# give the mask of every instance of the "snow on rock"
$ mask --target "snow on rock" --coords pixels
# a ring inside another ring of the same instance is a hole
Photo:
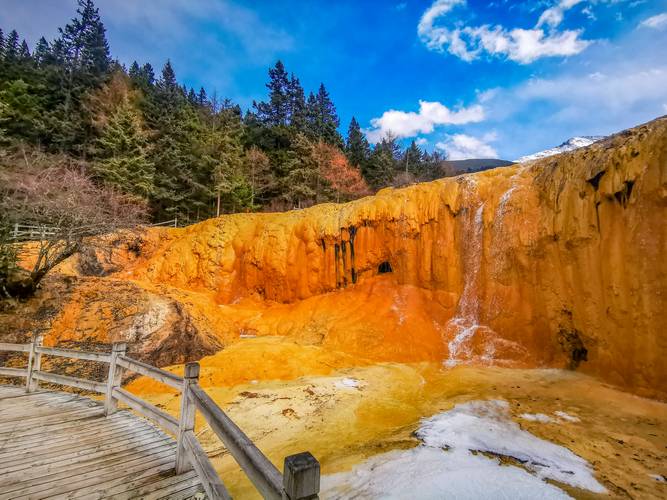
[[[531,421],[535,421],[544,423],[548,423],[552,422],[552,418],[545,414],[541,413],[533,414],[528,413],[524,413],[520,415],[519,416],[519,417],[525,420]]]
[[[335,385],[336,388],[351,389],[358,389],[360,384],[359,380],[350,378],[344,378],[341,380],[336,382]]]
[[[573,137],[556,147],[521,157],[516,162],[521,163],[546,157],[588,146],[596,142],[605,138],[605,136],[579,136],[577,137]]]
[[[457,405],[453,409],[423,420],[416,435],[423,443],[410,450],[397,450],[375,456],[350,471],[322,477],[323,498],[417,498],[421,499],[450,498],[510,498],[514,499],[545,498],[569,498],[566,493],[544,480],[550,479],[598,493],[606,492],[605,488],[595,480],[590,466],[585,460],[563,447],[537,437],[521,428],[511,418],[508,402],[500,400],[474,401]],[[485,452],[493,455],[511,457],[521,462],[522,467],[501,465],[500,460],[477,452]]]
[[[558,417],[564,420],[571,422],[580,422],[580,420],[578,417],[574,416],[562,411],[555,411],[554,414]]]
[[[561,490],[543,481],[520,468],[501,466],[499,460],[471,454],[465,450],[444,451],[426,446],[421,446],[408,450],[397,450],[375,456],[356,467],[352,471],[322,477],[321,498],[334,499],[410,499],[431,500],[447,498],[470,499],[497,499],[532,500],[537,498],[546,500],[571,498]]]

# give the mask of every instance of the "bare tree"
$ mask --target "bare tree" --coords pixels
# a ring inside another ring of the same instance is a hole
[[[96,244],[96,236],[124,229],[133,229],[147,219],[146,203],[107,187],[98,186],[85,174],[83,165],[67,165],[43,168],[27,167],[0,170],[0,212],[5,225],[17,223],[48,227],[37,243],[37,253],[35,262],[31,270],[16,269],[5,277],[0,276],[0,285],[6,295],[26,297],[33,294],[42,279],[61,262],[85,248]],[[15,245],[15,243],[0,241],[0,245]]]

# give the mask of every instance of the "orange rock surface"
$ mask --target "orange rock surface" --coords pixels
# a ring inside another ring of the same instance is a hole
[[[667,295],[667,119],[660,119],[580,150],[528,163],[396,189],[386,189],[371,197],[344,204],[326,204],[287,213],[226,215],[182,229],[148,230],[135,256],[119,246],[110,278],[97,278],[98,294],[106,294],[105,287],[132,286],[134,292],[112,294],[117,307],[128,312],[127,324],[112,335],[100,334],[100,338],[129,338],[143,323],[137,317],[157,318],[161,301],[181,308],[195,334],[229,347],[241,336],[286,336],[302,345],[317,346],[340,353],[345,364],[363,360],[412,362],[416,361],[471,362],[512,366],[570,366],[645,395],[667,397],[667,308],[664,300]],[[82,287],[51,325],[51,337],[58,339],[109,315],[108,309],[91,307]],[[135,315],[130,303],[139,301]]]

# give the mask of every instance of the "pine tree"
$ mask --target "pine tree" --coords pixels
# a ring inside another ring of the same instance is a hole
[[[116,186],[126,193],[131,193],[146,199],[153,192],[154,172],[154,166],[148,159],[146,134],[143,132],[139,117],[129,103],[123,103],[111,117],[101,136],[97,142],[97,160],[94,164],[94,172],[96,176],[106,182]]]
[[[100,18],[99,13],[92,0],[78,0],[79,7],[77,11],[78,17],[74,18],[63,28],[59,29],[66,62],[71,72],[81,72],[87,75],[87,79],[96,83],[107,73],[111,62],[108,43],[106,39],[106,31]]]
[[[11,62],[15,61],[18,57],[19,53],[19,35],[16,30],[12,30],[9,34],[5,43],[4,52],[4,60],[7,62]]]
[[[304,90],[300,83],[299,79],[292,73],[290,80],[288,89],[289,101],[289,123],[294,129],[300,132],[305,132],[307,123],[306,106]]]
[[[198,105],[198,98],[192,86],[189,90],[188,95],[188,101],[191,105],[195,106]]]
[[[362,172],[363,176],[370,186],[376,189],[388,186],[392,183],[395,174],[398,158],[400,153],[400,149],[394,137],[388,136],[375,146],[368,162]]]
[[[207,95],[205,90],[204,87],[200,87],[200,89],[197,97],[197,101],[200,107],[208,107],[209,103]]]
[[[142,68],[141,71],[144,80],[148,86],[154,85],[155,81],[155,73],[153,68],[150,63],[145,63]]]
[[[50,49],[49,45],[47,41],[44,37],[41,37],[38,42],[35,48],[34,55],[34,59],[38,66],[41,66],[45,64],[49,61],[50,53]]]
[[[259,118],[265,125],[274,126],[287,125],[289,116],[290,104],[290,97],[289,93],[290,87],[290,83],[287,72],[286,72],[283,64],[279,59],[273,68],[269,69],[269,82],[265,85],[269,90],[269,102],[252,103]]]
[[[134,60],[130,66],[128,73],[128,76],[134,81],[138,80],[141,76],[141,70],[136,60]]]
[[[366,164],[370,156],[370,146],[365,136],[361,130],[360,126],[355,117],[352,117],[348,130],[346,145],[346,150],[347,156],[351,164],[361,169]]]
[[[322,180],[319,171],[318,164],[314,156],[313,146],[304,134],[299,133],[293,140],[292,147],[285,165],[285,169],[287,174],[282,181],[282,189],[284,198],[295,208],[303,208],[317,202],[317,195],[319,190],[319,186]]]
[[[24,39],[21,44],[19,51],[18,58],[21,62],[28,62],[31,60],[31,56],[29,48],[27,43],[25,39]]]
[[[78,0],[79,8],[77,11],[81,17],[81,65],[88,72],[97,77],[104,75],[108,72],[111,61],[108,43],[106,37],[106,30],[99,16],[99,11],[94,5],[93,0]]]
[[[182,90],[179,86],[176,79],[175,73],[171,64],[170,60],[167,60],[163,68],[160,80],[158,81],[157,85],[160,90],[165,93],[172,96],[182,92]]]
[[[4,57],[5,45],[5,39],[3,30],[0,27],[0,61],[2,61]]]
[[[308,104],[307,103],[308,110],[307,114],[309,118],[309,128],[311,132],[317,139],[321,139],[329,144],[339,147],[343,146],[342,138],[337,129],[340,123],[335,107],[324,85],[322,83],[319,88],[316,96],[309,95]]]
[[[38,98],[31,90],[30,86],[21,79],[13,81],[6,85],[4,89],[0,91],[0,103],[4,105],[2,116],[0,116],[0,128],[5,130],[6,135],[15,137],[24,140],[35,141],[40,135],[44,126],[42,115],[42,107]]]
[[[415,176],[421,169],[421,165],[423,161],[423,153],[414,140],[412,140],[410,145],[405,151],[401,160],[402,165],[398,167],[406,173],[411,173]]]

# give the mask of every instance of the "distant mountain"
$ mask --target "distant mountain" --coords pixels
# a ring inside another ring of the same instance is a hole
[[[556,147],[542,151],[529,155],[524,156],[515,161],[521,163],[546,157],[588,146],[596,142],[605,138],[605,136],[577,136],[569,139],[563,143]]]

